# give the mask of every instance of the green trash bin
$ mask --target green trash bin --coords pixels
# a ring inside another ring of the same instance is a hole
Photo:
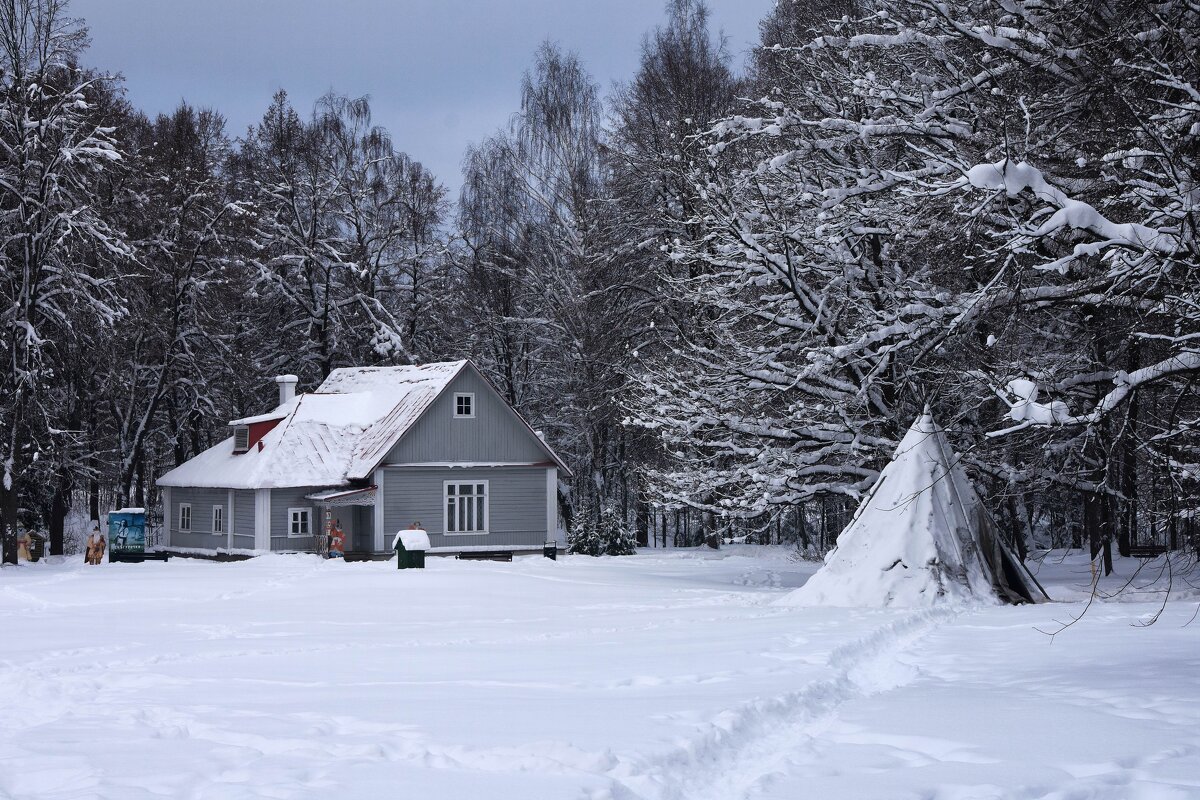
[[[409,529],[398,532],[393,542],[393,548],[397,554],[397,569],[424,569],[426,552],[429,547],[428,535],[424,530],[414,529]]]

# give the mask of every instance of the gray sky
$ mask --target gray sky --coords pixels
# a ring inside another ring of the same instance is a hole
[[[87,64],[124,74],[130,102],[150,114],[173,109],[181,99],[225,113],[230,134],[237,136],[260,118],[276,88],[286,88],[296,108],[306,116],[314,99],[329,90],[371,97],[374,121],[390,130],[396,146],[428,166],[456,198],[462,156],[468,143],[480,141],[506,121],[519,102],[519,82],[538,44],[547,37],[577,52],[605,91],[616,80],[627,80],[636,68],[642,35],[665,18],[662,0],[201,0],[72,0],[72,13],[87,20],[92,38]],[[757,22],[773,7],[773,0],[709,0],[712,28],[724,30],[739,70],[747,47],[757,39]]]

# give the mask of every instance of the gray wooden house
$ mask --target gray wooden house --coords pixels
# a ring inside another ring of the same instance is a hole
[[[347,534],[347,552],[384,553],[396,532],[417,522],[429,532],[433,552],[539,549],[557,535],[558,476],[569,472],[563,461],[467,360],[416,366],[337,369],[313,393],[295,394],[296,377],[279,376],[280,402],[275,411],[229,422],[232,436],[162,476],[165,542],[169,548],[215,551],[310,551],[330,520],[337,520]]]

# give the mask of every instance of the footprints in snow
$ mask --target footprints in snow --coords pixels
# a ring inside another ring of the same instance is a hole
[[[846,703],[906,685],[917,677],[917,670],[901,663],[897,658],[933,629],[955,615],[955,611],[925,610],[884,625],[867,636],[832,650],[827,662],[834,676],[813,682],[794,692],[748,703],[723,712],[703,726],[698,735],[665,754],[638,762],[620,762],[610,773],[613,783],[608,792],[593,796],[598,800],[730,800],[742,797],[755,786],[784,767],[788,759],[808,749],[818,726]]]

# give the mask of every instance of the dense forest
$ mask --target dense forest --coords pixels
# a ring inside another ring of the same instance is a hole
[[[726,536],[795,543],[812,556],[827,551],[916,415],[928,404],[956,444],[1002,527],[1018,547],[1085,546],[1102,559],[1141,542],[1195,550],[1200,535],[1200,4],[1194,0],[779,0],[751,54],[732,53],[709,24],[702,0],[670,0],[661,25],[644,36],[638,70],[605,95],[568,44],[545,43],[532,57],[510,123],[465,153],[460,198],[372,121],[369,98],[335,92],[300,110],[280,90],[248,132],[229,131],[220,110],[188,106],[151,118],[129,104],[120,79],[87,62],[87,31],[64,0],[3,0],[0,5],[0,522],[9,558],[16,525],[46,529],[61,553],[67,516],[159,503],[155,477],[228,436],[227,421],[272,406],[275,374],[296,373],[303,392],[337,367],[470,358],[575,469],[559,493],[565,524],[630,530],[647,543],[692,545]]]

